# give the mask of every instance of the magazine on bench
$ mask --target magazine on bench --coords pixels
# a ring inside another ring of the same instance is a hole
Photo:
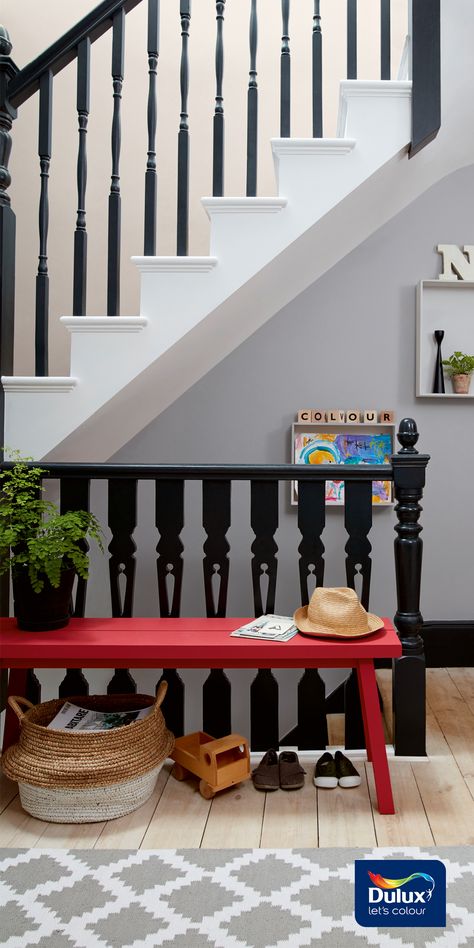
[[[283,642],[287,641],[297,634],[298,630],[291,617],[268,614],[259,617],[253,620],[249,623],[231,632],[230,636],[256,638],[258,639]]]
[[[83,708],[70,702],[65,702],[61,709],[46,727],[53,729],[84,731],[98,731],[109,730],[124,726],[147,716],[153,709],[153,705],[142,709],[129,711],[105,712]]]

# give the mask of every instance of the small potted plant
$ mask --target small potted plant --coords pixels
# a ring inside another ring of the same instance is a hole
[[[88,577],[88,558],[84,542],[87,537],[94,539],[102,550],[102,529],[93,513],[81,510],[60,514],[55,504],[42,498],[41,476],[44,472],[42,468],[29,465],[30,458],[23,458],[18,451],[6,450],[14,464],[0,472],[0,576],[11,570],[15,611],[18,626],[22,629],[37,631],[61,628],[69,622],[72,589],[76,573],[83,578]]]
[[[445,370],[451,377],[454,392],[458,394],[468,394],[470,386],[471,376],[474,370],[474,356],[464,354],[460,351],[455,351],[447,360],[443,360],[443,364],[446,368]]]

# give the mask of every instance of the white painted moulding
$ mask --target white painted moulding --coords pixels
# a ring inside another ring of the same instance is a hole
[[[267,214],[278,213],[286,207],[288,202],[286,198],[278,197],[202,197],[201,202],[205,210],[209,217],[218,214]]]
[[[148,325],[148,321],[146,317],[127,317],[123,316],[115,317],[87,317],[83,316],[73,317],[62,316],[60,321],[70,333],[132,333],[139,332]]]
[[[75,388],[78,383],[78,379],[71,377],[42,377],[2,376],[1,379],[5,392],[46,393],[53,393],[62,394],[70,392]]]
[[[131,260],[137,267],[140,272],[165,272],[169,273],[176,272],[180,274],[187,273],[211,272],[218,265],[218,257],[205,256],[132,256]]]
[[[347,118],[349,99],[386,98],[410,98],[412,93],[412,82],[407,80],[400,81],[390,80],[343,80],[340,84],[340,92],[337,128],[336,132],[337,137],[344,138]]]
[[[329,138],[313,139],[295,138],[291,139],[285,138],[273,138],[271,141],[273,155],[278,158],[282,157],[305,156],[312,157],[315,155],[327,155],[344,156],[350,153],[354,148],[356,144],[356,140],[347,138]]]

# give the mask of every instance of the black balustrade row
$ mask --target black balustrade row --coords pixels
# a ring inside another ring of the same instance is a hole
[[[6,30],[0,30],[0,206],[2,233],[0,244],[4,274],[1,299],[2,347],[9,353],[12,347],[8,337],[13,321],[14,271],[8,266],[11,250],[4,245],[14,239],[10,213],[8,163],[11,146],[10,131],[19,106],[39,91],[39,128],[38,151],[40,171],[39,232],[39,255],[36,283],[36,311],[35,374],[48,375],[49,275],[48,271],[49,177],[52,157],[51,138],[53,99],[53,80],[69,62],[77,58],[77,93],[78,139],[77,172],[77,212],[74,239],[73,290],[73,315],[87,314],[87,227],[86,204],[87,176],[87,136],[90,107],[91,46],[105,31],[112,29],[112,57],[111,70],[113,105],[111,136],[111,181],[108,205],[107,314],[113,316],[120,315],[121,243],[121,185],[120,180],[121,106],[124,77],[125,17],[141,0],[104,0],[92,11],[29,65],[19,70],[10,58],[11,44]],[[430,140],[439,126],[439,0],[424,4],[422,0],[413,0],[413,58],[418,94],[414,87],[414,151]],[[156,253],[157,219],[157,167],[156,150],[160,13],[160,0],[148,0],[147,32],[148,93],[147,104],[147,152],[145,173],[144,252],[148,256]],[[178,0],[181,35],[180,90],[181,97],[178,136],[177,213],[177,255],[188,253],[190,146],[190,126],[188,102],[190,78],[191,0]],[[246,195],[256,196],[259,112],[258,67],[258,0],[248,0],[249,20],[249,73],[247,99]],[[227,0],[216,0],[215,89],[213,132],[212,195],[224,195],[224,20]],[[325,0],[313,0],[313,7],[309,9],[308,36],[312,27],[312,137],[323,136],[323,44],[322,21]],[[301,15],[295,4],[281,0],[280,115],[280,136],[291,136],[291,67],[290,38],[291,16]],[[364,24],[358,23],[358,0],[347,0],[347,78],[357,78],[357,41]],[[380,76],[386,80],[391,74],[390,49],[391,35],[390,0],[380,0]],[[10,358],[4,358],[3,374],[11,374]]]
[[[141,480],[155,481],[154,517],[158,536],[156,566],[159,615],[164,618],[180,616],[185,556],[183,540],[185,483],[190,480],[202,481],[202,523],[205,533],[202,562],[206,615],[211,618],[226,616],[230,570],[231,482],[241,480],[250,482],[249,523],[254,536],[249,549],[249,577],[251,584],[254,615],[275,612],[279,550],[275,538],[279,522],[279,482],[298,481],[297,520],[301,538],[297,551],[301,604],[307,604],[315,585],[324,585],[325,479],[345,481],[344,519],[346,532],[345,557],[346,584],[354,588],[362,580],[361,601],[369,609],[372,549],[369,537],[372,524],[372,480],[393,480],[396,505],[395,573],[397,594],[395,624],[402,642],[403,657],[394,663],[395,742],[398,754],[424,754],[424,653],[420,631],[422,620],[419,608],[422,549],[419,516],[428,456],[416,452],[417,431],[413,421],[405,418],[399,429],[400,450],[389,466],[211,465],[145,465],[45,464],[46,477],[60,479],[60,509],[90,509],[90,480],[106,479],[108,483],[107,523],[111,533],[108,563],[112,617],[133,615],[136,562],[137,487]],[[305,749],[326,746],[327,734],[324,684],[317,670],[305,670],[298,686],[298,723],[288,740]],[[250,689],[252,748],[260,750],[279,743],[278,684],[270,670],[259,670]],[[222,669],[211,672],[204,689],[204,728],[218,736],[231,730],[231,686]],[[353,672],[345,685],[346,747],[353,748],[365,745],[356,679]],[[176,669],[163,672],[169,683],[167,714],[174,731],[182,734],[184,715],[184,685]],[[129,674],[117,669],[109,688],[114,691],[133,690],[134,684]],[[86,607],[86,583],[79,580],[74,601],[74,615],[83,617]],[[80,682],[72,683],[70,670],[66,688],[77,692]]]

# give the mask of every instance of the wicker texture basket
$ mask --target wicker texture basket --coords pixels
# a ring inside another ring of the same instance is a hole
[[[68,699],[89,709],[105,711],[128,711],[153,705],[153,710],[147,717],[122,727],[103,732],[48,730],[47,726],[63,705],[65,699],[54,700],[35,706],[23,698],[9,697],[9,703],[21,721],[20,741],[8,749],[2,759],[3,772],[11,779],[18,781],[21,802],[25,810],[38,818],[54,822],[86,822],[114,818],[130,812],[143,804],[153,791],[161,765],[174,748],[174,735],[167,729],[160,706],[167,691],[167,683],[162,681],[155,699],[145,695],[83,696]],[[26,705],[29,709],[25,714],[19,705]]]

